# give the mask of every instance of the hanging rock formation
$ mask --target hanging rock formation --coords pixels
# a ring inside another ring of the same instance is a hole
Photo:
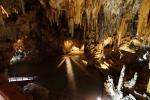
[[[139,14],[138,18],[139,17],[137,29],[137,37],[139,38],[143,38],[145,43],[147,39],[148,41],[148,39],[150,32],[150,4],[149,0],[142,0],[142,3],[140,9]]]

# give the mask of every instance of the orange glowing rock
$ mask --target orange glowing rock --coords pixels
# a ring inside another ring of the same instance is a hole
[[[73,42],[70,40],[66,40],[65,42],[64,40],[63,51],[65,53],[69,53],[73,45]]]
[[[16,43],[14,43],[14,48],[16,51],[20,50],[24,50],[24,46],[23,41],[22,39],[18,39]]]

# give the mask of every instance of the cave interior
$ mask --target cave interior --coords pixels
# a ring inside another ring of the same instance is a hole
[[[0,100],[150,100],[150,33],[150,0],[0,0]]]

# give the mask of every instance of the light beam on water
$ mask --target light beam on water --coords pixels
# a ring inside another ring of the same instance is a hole
[[[74,74],[71,62],[69,57],[65,57],[66,61],[65,59],[66,63],[66,67],[67,71],[68,82],[71,89],[75,92],[76,90],[76,86]]]

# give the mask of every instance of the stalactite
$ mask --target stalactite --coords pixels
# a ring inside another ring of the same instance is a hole
[[[66,13],[66,17],[68,21],[69,34],[70,33],[71,33],[73,37],[74,32],[75,24],[78,25],[83,25],[82,22],[83,13],[85,12],[87,21],[87,27],[86,29],[90,31],[93,30],[95,30],[97,34],[98,32],[98,17],[101,6],[101,0],[93,0],[95,1],[89,0],[84,1],[86,0],[49,0],[48,5],[49,3],[50,8],[48,8],[47,3],[47,1],[45,0],[40,0],[40,2],[42,5],[46,10],[47,16],[49,19],[51,23],[60,21],[58,20],[60,15],[61,11],[65,11]]]
[[[22,10],[23,14],[24,16],[25,14],[25,7],[24,0],[20,0]]]
[[[92,16],[93,25],[92,23],[93,29],[95,29],[97,34],[98,30],[98,15],[101,7],[101,3],[100,0],[95,0],[95,2],[93,2]]]
[[[86,9],[86,14],[87,22],[87,26],[88,32],[90,27],[90,23],[91,15],[90,10]]]
[[[3,7],[4,6],[0,5],[0,36],[3,36],[4,35],[6,30],[5,27],[5,22],[3,18],[9,17],[8,13],[7,12]]]
[[[148,25],[148,16],[149,16],[149,12],[150,12],[150,1],[149,0],[143,0],[140,8],[140,11],[139,11],[139,20],[138,20],[138,27],[137,27],[137,37],[139,37],[140,38],[141,36],[143,36],[142,32],[143,33],[143,31],[147,26]],[[144,35],[146,35],[145,33]],[[147,34],[149,34],[147,33]]]
[[[106,0],[106,2],[104,2],[104,14],[106,18],[106,22],[107,21],[110,28],[109,29],[110,34],[113,33],[115,33],[117,28],[116,26],[120,21],[120,19],[122,12],[121,13],[122,9],[123,1],[118,0],[114,1],[110,0]]]
[[[85,2],[85,0],[75,0],[75,9],[74,7],[75,11],[75,16],[74,20],[75,24],[77,24],[81,25],[82,20],[81,22],[82,19],[83,9]]]
[[[69,1],[68,10],[68,21],[69,33],[71,33],[72,38],[74,35],[74,17],[75,11],[74,7],[75,7],[74,5],[74,1],[72,0]]]
[[[121,39],[125,34],[127,32],[128,22],[127,24],[127,19],[125,18],[123,18],[118,31],[117,34],[118,32],[117,36],[118,34],[118,42],[117,47],[119,47],[121,43]]]
[[[89,26],[91,26],[91,22],[92,12],[92,1],[88,0],[86,2],[85,9],[87,21],[87,31],[90,32],[91,31],[91,27]]]
[[[139,10],[139,8],[141,4],[141,0],[135,0],[135,2],[133,2],[133,3],[132,16],[135,16]]]
[[[122,1],[118,0],[114,1],[106,0],[106,2],[104,2],[104,15],[106,18],[106,22],[108,23],[109,29],[108,27],[110,34],[112,33],[116,33],[117,31],[120,27],[122,22],[122,18],[126,18],[127,20],[127,21],[131,19],[130,15],[132,14],[129,12],[133,12],[131,11],[132,7],[132,0]],[[134,12],[136,12],[137,8],[137,7],[134,6]]]
[[[5,23],[3,19],[5,17],[9,17],[7,12],[6,11],[3,7],[4,6],[0,5],[0,24],[3,28],[5,25]]]
[[[68,21],[69,34],[70,32],[73,38],[74,32],[74,24],[81,25],[82,21],[82,15],[84,11],[83,9],[84,9],[85,0],[50,0],[49,2],[50,8],[47,8],[50,10],[47,10],[46,1],[42,0],[40,0],[40,2],[44,7],[47,11],[47,16],[49,19],[51,23],[56,22],[58,25],[59,23],[59,17],[61,16],[61,12],[64,11],[66,12],[66,17]]]

